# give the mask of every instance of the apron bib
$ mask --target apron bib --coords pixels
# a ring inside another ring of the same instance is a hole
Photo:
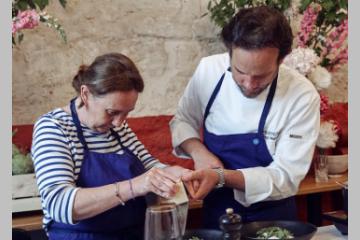
[[[143,234],[146,204],[145,197],[138,197],[126,202],[125,206],[120,205],[98,215],[81,221],[74,225],[59,223],[54,221],[49,228],[49,236],[50,240],[70,239],[77,240],[114,240],[137,239],[143,239]],[[111,128],[111,135],[115,137],[119,143],[124,153],[120,155],[115,153],[98,153],[90,150],[84,138],[80,122],[77,115],[75,104],[75,98],[71,102],[71,112],[76,128],[78,137],[84,148],[84,156],[80,172],[76,182],[76,186],[84,188],[96,187],[114,183],[118,181],[124,181],[143,174],[145,170],[141,161],[130,151],[126,147],[122,145],[119,135]]]
[[[203,124],[204,134],[204,143],[207,148],[221,160],[225,168],[232,170],[259,166],[266,167],[273,161],[272,157],[267,147],[263,133],[265,124],[272,102],[275,93],[277,82],[277,75],[272,83],[264,106],[256,133],[235,134],[223,135],[217,135],[207,131],[205,122],[214,101],[220,89],[226,73],[226,71],[220,79],[213,92],[206,107]],[[203,220],[205,228],[219,228],[218,218],[225,213],[226,208],[232,207],[235,212],[240,214],[244,223],[252,221],[279,220],[297,220],[296,206],[294,197],[290,197],[285,199],[274,201],[264,201],[253,204],[248,207],[245,207],[234,199],[234,193],[232,188],[224,187],[219,189],[215,189],[207,195],[203,203]],[[230,68],[227,70],[230,72]]]

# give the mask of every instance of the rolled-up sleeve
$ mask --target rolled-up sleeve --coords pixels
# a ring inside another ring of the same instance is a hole
[[[288,197],[296,194],[300,183],[307,173],[310,167],[316,142],[318,136],[320,124],[320,99],[318,94],[310,91],[300,97],[295,101],[285,127],[280,134],[276,143],[275,153],[273,156],[273,161],[268,167],[260,167],[241,169],[237,169],[243,173],[245,181],[245,191],[234,190],[235,199],[245,206],[264,200],[276,200]]]
[[[186,140],[192,138],[196,138],[200,139],[200,129],[202,125],[203,117],[203,111],[202,106],[203,104],[200,99],[198,90],[200,89],[200,80],[199,75],[201,71],[203,65],[201,61],[194,74],[190,80],[179,102],[176,113],[170,122],[170,127],[172,140],[172,144],[174,149],[172,153],[178,157],[187,158],[191,158],[188,154],[181,149],[180,145]]]

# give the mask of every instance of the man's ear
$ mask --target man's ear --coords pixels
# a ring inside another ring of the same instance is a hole
[[[85,106],[86,108],[88,105],[88,103],[90,95],[91,94],[89,88],[85,85],[81,85],[80,90],[80,97],[82,102]]]

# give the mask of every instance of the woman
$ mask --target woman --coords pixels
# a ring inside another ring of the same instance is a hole
[[[51,240],[64,239],[94,239],[98,240],[123,239],[142,239],[143,224],[146,205],[144,196],[151,192],[164,197],[171,197],[176,191],[176,183],[180,178],[183,172],[190,171],[177,166],[171,167],[166,166],[150,155],[128,126],[125,120],[129,112],[133,110],[138,97],[138,93],[143,91],[144,85],[143,80],[133,62],[123,54],[111,53],[97,57],[90,66],[81,66],[77,74],[73,79],[72,84],[78,95],[66,106],[55,109],[39,118],[34,127],[32,153],[37,181],[41,196],[44,215],[43,224],[46,232]]]

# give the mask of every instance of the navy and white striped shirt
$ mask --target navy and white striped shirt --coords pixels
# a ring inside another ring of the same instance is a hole
[[[84,149],[78,138],[75,125],[71,115],[67,113],[61,108],[58,108],[40,117],[34,125],[33,138],[31,152],[34,165],[37,182],[41,198],[43,213],[44,211],[43,226],[46,232],[49,224],[54,220],[58,222],[69,224],[74,224],[72,217],[72,212],[75,194],[79,188],[74,184],[79,174],[83,158],[83,153]],[[129,127],[125,121],[121,127],[113,129],[120,135],[122,144],[137,156],[142,162],[146,170],[155,167],[162,167],[166,166],[152,156],[148,152]],[[84,137],[90,151],[102,153],[112,153],[123,154],[124,152],[116,138],[112,136],[110,131],[103,133],[99,133],[94,131],[82,124],[82,129]]]

